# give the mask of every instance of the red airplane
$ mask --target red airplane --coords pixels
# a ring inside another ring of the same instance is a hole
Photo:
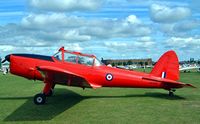
[[[161,88],[169,91],[169,96],[173,96],[175,89],[180,88],[187,86],[194,87],[190,84],[186,84],[181,82],[178,82],[179,78],[179,64],[177,56],[175,52],[171,50],[162,55],[158,61],[155,66],[149,74],[145,73],[127,70],[110,67],[106,66],[99,61],[94,55],[85,54],[78,52],[69,51],[64,49],[62,46],[57,53],[51,57],[47,56],[31,54],[10,54],[6,56],[2,63],[6,61],[10,61],[10,72],[15,75],[21,76],[29,79],[38,80],[44,81],[45,86],[44,87],[42,93],[36,94],[34,97],[34,103],[38,105],[46,103],[46,97],[52,95],[55,85],[58,84],[69,86],[73,86],[85,88],[94,88],[94,89],[102,87],[120,87],[143,88]]]

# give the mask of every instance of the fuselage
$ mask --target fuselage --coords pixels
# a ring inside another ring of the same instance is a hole
[[[10,55],[10,72],[13,74],[24,77],[29,79],[38,80],[44,80],[44,78],[41,73],[37,70],[37,67],[42,66],[51,66],[72,72],[88,79],[92,82],[103,87],[126,87],[145,88],[162,88],[163,86],[161,82],[150,80],[145,80],[141,77],[148,77],[149,75],[150,74],[140,72],[132,71],[121,69],[110,67],[104,65],[96,66],[89,66],[81,64],[57,60],[55,57],[29,54],[14,54]],[[60,78],[66,78],[61,80],[57,79],[57,83],[69,85],[67,82],[68,82],[68,77],[61,76],[63,77]],[[80,84],[75,82],[70,84],[70,86],[83,86]]]

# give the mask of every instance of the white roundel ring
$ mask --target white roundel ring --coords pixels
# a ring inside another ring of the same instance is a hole
[[[106,80],[111,81],[113,79],[113,75],[111,73],[107,73],[109,74],[106,74]]]

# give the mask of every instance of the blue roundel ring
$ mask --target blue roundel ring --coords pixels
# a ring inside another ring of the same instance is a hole
[[[106,79],[107,81],[111,81],[113,79],[113,75],[111,73],[107,73],[106,75]]]

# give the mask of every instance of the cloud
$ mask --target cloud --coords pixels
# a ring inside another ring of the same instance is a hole
[[[139,50],[150,51],[153,47],[155,49],[156,48],[156,44],[152,39],[151,37],[147,36],[143,37],[137,38],[135,42],[133,42],[133,47]]]
[[[118,50],[118,48],[127,47],[129,45],[127,43],[123,43],[117,42],[113,41],[115,42],[110,41],[112,42],[104,42],[104,45],[107,47],[117,48]]]
[[[84,50],[80,43],[83,44],[86,42],[90,45],[83,46],[86,48],[92,46],[98,46],[93,42],[97,41],[101,42],[106,40],[126,38],[141,37],[151,34],[151,30],[148,25],[146,25],[138,18],[134,15],[130,15],[126,17],[121,19],[103,18],[92,18],[88,19],[85,17],[72,16],[61,13],[55,13],[37,14],[31,13],[23,18],[20,24],[8,24],[4,26],[0,26],[0,45],[8,45],[16,49],[14,50],[10,49],[10,52],[20,51],[24,52],[39,53],[46,54],[43,50],[47,50],[47,48],[55,50],[55,47],[64,46],[68,49],[81,51]],[[116,46],[125,45],[124,43],[120,44],[116,43],[112,43],[110,44]]]
[[[129,15],[127,18],[119,20],[120,19],[111,19],[107,18],[95,19],[97,18],[88,19],[83,17],[73,16],[68,16],[64,14],[57,13],[54,13],[50,14],[31,14],[26,17],[23,18],[21,24],[24,28],[32,30],[39,30],[44,33],[40,33],[40,35],[42,34],[49,34],[49,37],[53,39],[53,40],[57,39],[79,41],[83,40],[102,39],[117,38],[126,37],[141,36],[145,36],[151,33],[151,29],[146,25],[141,22],[135,15]],[[41,36],[44,37],[48,35],[46,35],[45,36]]]
[[[78,41],[82,42],[91,40],[91,36],[87,35],[80,35],[79,31],[74,29],[70,30],[64,30],[52,32],[45,32],[45,31],[40,33],[38,36],[38,38],[40,38],[51,41],[60,41],[75,42],[80,42]]]
[[[31,0],[29,3],[32,7],[40,10],[53,11],[61,11],[65,12],[70,11],[90,11],[98,9],[103,4],[103,0]]]
[[[157,54],[159,50],[159,48],[157,44],[152,38],[148,36],[144,36],[146,37],[139,37],[132,39],[124,39],[116,41],[117,40],[111,41],[112,40],[106,41],[105,41],[101,44],[97,45],[99,46],[103,46],[104,47],[100,55],[102,56],[103,55],[104,57],[109,59],[110,57],[113,58],[123,59],[132,58],[139,58],[144,57],[142,58],[150,57],[150,59],[153,55],[154,57],[156,56],[151,54]],[[160,55],[156,55],[157,58]],[[102,53],[106,53],[107,54],[102,54]]]
[[[78,27],[84,25],[82,24],[86,24],[86,20],[83,18],[75,16],[66,16],[65,14],[61,13],[44,14],[38,14],[30,13],[29,15],[23,18],[21,22],[22,26],[27,27],[25,28],[38,29],[44,29],[64,27],[66,28],[71,27]]]
[[[37,31],[33,31],[27,30],[23,28],[16,24],[9,24],[5,26],[3,26],[1,27],[0,32],[0,45],[9,45],[21,47],[25,47],[29,46],[36,47],[46,46],[50,46],[47,41],[40,39],[39,39],[35,36],[37,36]]]
[[[183,7],[169,7],[164,5],[156,4],[152,4],[150,7],[150,16],[152,20],[153,21],[159,23],[171,23],[175,22],[188,18],[191,14],[191,12],[189,8]]]
[[[11,51],[15,49],[16,48],[10,45],[0,45],[0,49],[2,52],[6,52]]]
[[[134,24],[141,24],[141,21],[134,15],[129,15],[126,19],[127,23]]]
[[[177,49],[181,50],[185,50],[187,51],[189,50],[200,49],[200,38],[198,37],[189,37],[185,38],[179,37],[172,37],[168,39],[164,42],[166,43],[166,48]]]
[[[173,23],[161,24],[159,25],[160,29],[160,31],[166,35],[170,36],[174,36],[172,37],[176,36],[177,37],[184,36],[188,35],[186,36],[191,36],[195,33],[194,32],[198,30],[200,26],[200,21],[198,20],[188,20],[184,21],[181,21],[177,23]]]
[[[175,31],[182,32],[190,31],[194,29],[197,29],[200,25],[200,21],[198,20],[189,20],[191,21],[186,21],[175,24],[174,29]]]
[[[121,53],[122,51],[126,53],[126,52],[131,51],[148,51],[152,49],[152,48],[156,48],[155,46],[156,44],[153,40],[152,42],[152,38],[147,36],[145,37],[140,37],[135,39],[131,41],[108,41],[104,42],[104,46],[108,48],[114,50],[112,51],[117,51]]]
[[[80,45],[79,43],[68,43],[70,44],[65,44],[65,49],[70,50],[77,51],[81,52],[83,49]]]
[[[199,54],[198,54],[200,51],[200,37],[198,36],[194,36],[192,37],[171,37],[166,40],[163,44],[164,44],[165,49],[172,49],[176,51],[178,55],[180,60],[189,60],[187,59],[192,58],[199,59]]]

